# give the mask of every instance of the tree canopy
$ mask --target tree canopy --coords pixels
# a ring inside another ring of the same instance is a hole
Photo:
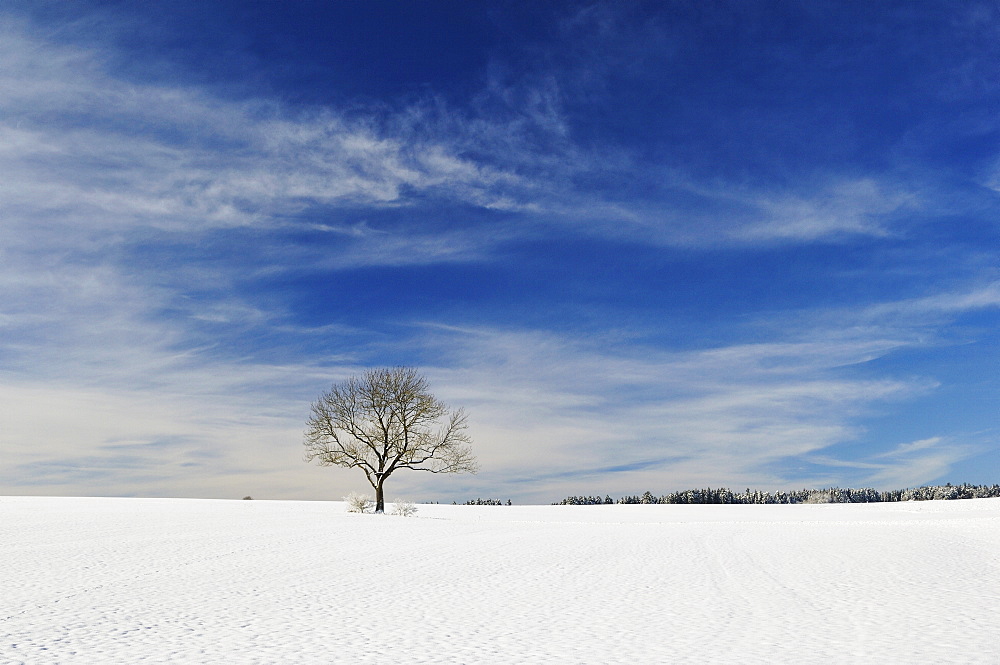
[[[427,380],[413,367],[371,369],[357,377],[335,384],[312,404],[304,438],[307,461],[315,461],[322,466],[338,466],[360,469],[376,492],[376,512],[384,512],[383,482],[396,470],[405,469],[442,473],[476,472],[477,465],[471,450],[471,439],[467,433],[467,416],[462,409],[452,410],[430,393]]]

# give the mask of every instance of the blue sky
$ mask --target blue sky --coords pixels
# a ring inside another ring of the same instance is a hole
[[[467,410],[482,470],[477,476],[394,475],[388,495],[441,501],[485,497],[549,503],[570,494],[658,493],[698,486],[779,489],[840,485],[893,488],[941,482],[1000,483],[1000,236],[1000,12],[994,3],[912,2],[197,2],[155,3],[14,1],[0,15],[0,493],[334,499],[365,484],[359,473],[304,464],[301,437],[310,402],[332,383],[373,366],[410,364],[422,368],[439,398]]]

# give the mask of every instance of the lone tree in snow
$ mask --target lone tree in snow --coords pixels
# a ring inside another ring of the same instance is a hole
[[[374,369],[336,384],[313,403],[305,432],[306,462],[315,460],[322,466],[339,466],[361,469],[376,493],[376,513],[384,512],[383,484],[392,473],[402,468],[441,473],[476,472],[477,466],[470,450],[471,438],[466,434],[467,419],[463,409],[451,410],[429,392],[426,379],[415,369],[402,367]]]

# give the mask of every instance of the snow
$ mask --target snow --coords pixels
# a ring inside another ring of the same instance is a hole
[[[477,506],[421,505],[416,517],[349,514],[341,502],[0,497],[0,663],[352,663],[860,663],[1000,663],[1000,499],[884,504],[765,506]]]

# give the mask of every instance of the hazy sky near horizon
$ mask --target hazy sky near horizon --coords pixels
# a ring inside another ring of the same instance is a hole
[[[360,473],[305,464],[301,436],[310,402],[333,382],[377,365],[421,367],[439,398],[467,410],[482,470],[476,477],[397,473],[387,496],[446,501],[482,497],[547,502],[572,494],[661,493],[698,486],[774,489],[1000,481],[1000,8],[993,2],[385,2],[127,2],[11,0],[0,15],[0,493],[327,499],[365,486]]]

